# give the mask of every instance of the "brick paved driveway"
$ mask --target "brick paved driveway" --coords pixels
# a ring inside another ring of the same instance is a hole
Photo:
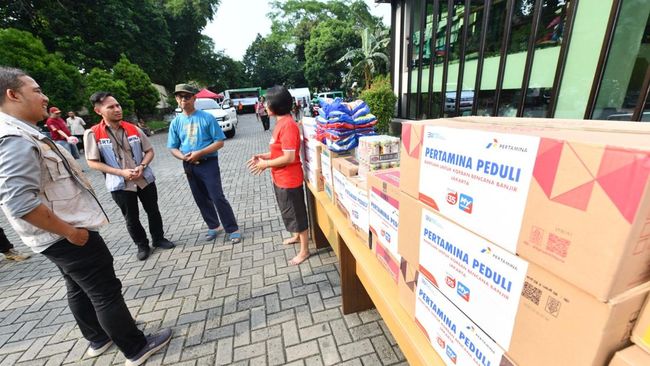
[[[135,258],[136,250],[125,229],[124,220],[104,187],[101,174],[93,171],[89,175],[112,222],[101,232],[115,258],[115,269],[124,286],[123,292],[132,313],[145,333],[163,327],[173,327],[174,336],[168,348],[150,359],[148,365],[336,365],[383,365],[406,364],[403,356],[379,315],[374,310],[343,316],[340,309],[340,279],[335,256],[331,250],[321,250],[300,266],[288,266],[286,261],[296,254],[295,247],[282,247],[282,239],[287,236],[277,210],[268,173],[260,177],[253,177],[246,171],[244,163],[252,153],[266,151],[270,137],[252,115],[240,116],[240,126],[234,139],[228,140],[220,155],[224,190],[233,207],[244,236],[243,243],[232,246],[222,236],[212,243],[199,240],[206,228],[193,201],[180,164],[165,150],[166,134],[151,136],[157,156],[152,166],[156,174],[161,210],[168,238],[179,244],[173,251],[154,251],[148,260],[141,262]],[[58,365],[62,364],[101,365],[123,364],[125,357],[114,347],[99,358],[84,359],[87,343],[82,337],[67,306],[64,282],[55,267],[42,256],[36,255],[22,264],[0,260],[0,365]],[[1,214],[0,223],[19,250],[27,251]],[[146,217],[142,209],[142,222],[146,227]]]

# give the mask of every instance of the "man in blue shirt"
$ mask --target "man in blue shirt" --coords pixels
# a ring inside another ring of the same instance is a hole
[[[194,106],[195,98],[198,89],[188,84],[178,84],[175,88],[175,93],[176,100],[182,111],[170,124],[168,139],[168,147],[173,156],[183,161],[183,166],[195,201],[208,228],[205,239],[209,241],[214,240],[222,230],[229,234],[230,241],[234,244],[241,242],[241,234],[231,206],[223,194],[218,157],[218,150],[224,146],[225,136],[216,119],[210,114],[201,110],[196,110]]]

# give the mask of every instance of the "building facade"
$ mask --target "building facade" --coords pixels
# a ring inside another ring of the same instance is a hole
[[[395,92],[398,96],[397,117],[405,119],[423,119],[467,115],[535,117],[637,121],[650,121],[650,0],[392,0],[392,72],[391,76]]]

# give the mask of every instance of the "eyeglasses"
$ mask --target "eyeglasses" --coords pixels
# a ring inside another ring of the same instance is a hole
[[[176,97],[180,98],[182,100],[191,100],[194,96],[195,95],[187,94],[177,94]]]

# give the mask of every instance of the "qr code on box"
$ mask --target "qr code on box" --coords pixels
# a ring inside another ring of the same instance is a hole
[[[542,293],[542,291],[538,288],[530,284],[529,282],[525,282],[524,287],[522,292],[522,296],[523,296],[531,301],[536,305],[539,305],[541,299]]]
[[[561,302],[553,297],[549,296],[546,305],[545,310],[550,314],[556,318],[559,314],[560,309],[561,305]]]
[[[568,240],[551,233],[548,238],[547,245],[547,249],[548,251],[557,255],[563,258],[567,257],[569,246],[571,242]]]

